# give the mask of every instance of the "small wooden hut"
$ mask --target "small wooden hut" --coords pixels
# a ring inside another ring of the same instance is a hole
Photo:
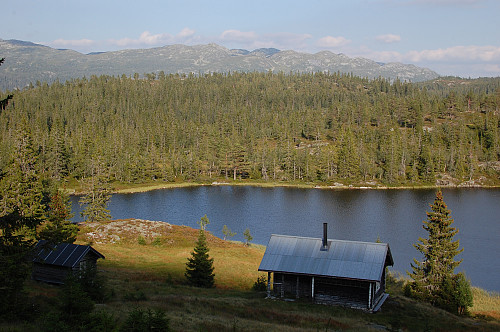
[[[268,272],[268,297],[293,298],[309,298],[315,303],[342,305],[365,310],[372,312],[378,311],[388,296],[385,291],[386,266],[393,266],[393,258],[388,244],[327,239],[327,227],[325,223],[323,238],[313,238],[279,235],[272,235],[258,270]],[[271,273],[273,277],[271,283]]]
[[[99,258],[106,259],[103,255],[89,245],[79,245],[67,243],[61,243],[50,247],[45,241],[39,241],[35,248],[34,252],[32,278],[35,280],[56,284],[63,284],[70,273],[77,273],[90,266],[95,267]]]

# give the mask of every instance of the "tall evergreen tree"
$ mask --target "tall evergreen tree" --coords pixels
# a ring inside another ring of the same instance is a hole
[[[192,257],[188,258],[186,266],[185,276],[190,284],[197,287],[209,288],[214,287],[214,279],[215,275],[213,272],[214,269],[213,264],[214,259],[209,257],[208,253],[209,249],[207,245],[205,233],[203,229],[200,228],[198,240],[193,252],[191,253]]]
[[[29,262],[26,258],[33,245],[37,227],[43,220],[44,207],[42,201],[43,196],[37,152],[34,146],[29,128],[24,120],[22,127],[18,130],[15,143],[15,151],[3,177],[0,178],[0,315],[15,315],[23,312],[24,300],[23,285],[30,270]]]
[[[109,181],[105,166],[100,156],[95,158],[91,158],[91,173],[90,177],[84,180],[84,184],[86,187],[87,194],[80,199],[79,204],[85,206],[81,214],[86,220],[91,222],[109,220],[112,218],[106,206],[111,198],[111,189],[109,185]]]
[[[429,234],[427,239],[421,238],[418,239],[419,243],[413,245],[424,256],[422,261],[415,259],[411,265],[413,272],[408,274],[414,281],[408,285],[410,295],[423,300],[428,301],[434,304],[438,304],[443,294],[444,283],[454,277],[454,269],[460,264],[462,260],[455,260],[455,256],[461,253],[464,249],[459,249],[459,240],[454,241],[453,237],[458,233],[458,229],[452,227],[453,219],[451,218],[450,211],[443,199],[442,191],[438,190],[434,203],[430,206],[432,211],[427,213],[427,220],[423,222],[423,227]]]
[[[20,128],[17,132],[15,144],[15,149],[10,164],[6,170],[6,176],[2,179],[0,187],[2,191],[1,198],[0,213],[9,213],[17,209],[21,216],[26,217],[41,218],[44,212],[43,197],[43,187],[40,175],[39,157],[38,152],[34,144],[30,129],[25,118]]]
[[[70,222],[72,216],[71,209],[71,204],[68,195],[56,190],[56,193],[52,195],[48,205],[47,218],[46,223],[42,227],[39,233],[39,239],[47,241],[52,244],[63,243],[73,243],[76,239],[78,231],[78,226]]]

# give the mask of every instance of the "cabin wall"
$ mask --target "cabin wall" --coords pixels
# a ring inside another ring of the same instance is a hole
[[[362,309],[369,309],[369,301],[372,307],[383,294],[383,286],[377,292],[374,282],[322,277],[314,277],[314,302],[317,303],[347,306]],[[279,273],[273,273],[273,295],[277,297],[292,298],[312,298],[312,276],[308,276]]]
[[[292,274],[274,273],[273,280],[273,290],[274,296],[280,297],[291,298],[311,298],[312,294],[312,290],[311,285],[312,277],[308,276],[294,275]]]
[[[70,273],[72,269],[65,267],[38,263],[34,263],[33,267],[32,276],[34,280],[58,284],[64,284],[64,282],[67,277],[68,273]]]
[[[365,281],[320,277],[315,277],[315,301],[316,303],[340,305],[363,309],[367,309],[369,301],[370,283]]]
[[[50,283],[59,284],[63,284],[70,273],[78,274],[80,270],[89,265],[96,266],[98,260],[94,257],[86,256],[73,268],[49,264],[39,263],[33,263],[32,275],[32,279],[39,281]]]

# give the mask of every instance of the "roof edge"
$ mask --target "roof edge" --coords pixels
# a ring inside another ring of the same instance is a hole
[[[280,271],[268,270],[260,269],[259,267],[258,271],[266,272],[281,273],[293,275],[308,276],[315,277],[336,278],[334,279],[352,280],[363,281],[376,282],[381,280],[371,279],[365,279],[355,278],[343,277],[328,275],[312,274],[302,273],[298,273],[286,271]]]

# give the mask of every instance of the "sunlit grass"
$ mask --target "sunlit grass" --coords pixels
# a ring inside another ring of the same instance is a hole
[[[478,314],[490,316],[500,320],[500,294],[495,292],[488,292],[482,289],[476,287],[472,287],[473,299],[474,304],[470,311],[474,314]]]
[[[130,278],[136,279],[142,275],[148,275],[148,280],[164,280],[169,278],[178,283],[184,282],[184,274],[187,260],[190,256],[198,237],[199,231],[185,226],[173,226],[163,223],[167,227],[153,230],[161,233],[157,246],[153,244],[155,240],[147,236],[155,225],[161,225],[161,222],[147,224],[138,220],[127,220],[128,227],[121,227],[121,232],[117,231],[120,241],[116,243],[106,243],[106,237],[99,237],[101,243],[93,243],[93,247],[103,254],[107,258],[99,263],[102,269],[115,270],[119,273],[128,273]],[[212,235],[207,231],[207,242],[210,250],[209,255],[214,258],[215,278],[216,287],[236,289],[249,289],[259,276],[258,267],[265,250],[264,246],[254,245],[246,246],[240,242],[225,241]],[[86,231],[80,235],[80,241],[89,243],[89,238],[86,234],[102,232],[107,228],[113,227],[113,222],[97,225],[87,226],[81,229]],[[138,236],[146,237],[145,245],[139,244],[137,240]],[[116,220],[115,224],[123,222]]]

